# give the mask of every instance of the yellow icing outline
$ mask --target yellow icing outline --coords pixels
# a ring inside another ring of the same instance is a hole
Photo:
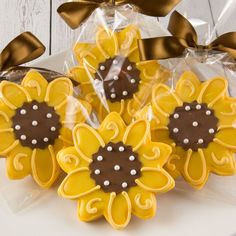
[[[94,198],[87,202],[85,209],[86,209],[87,213],[92,215],[97,213],[98,212],[98,208],[94,207],[92,207],[92,205],[98,202],[102,202],[102,199],[100,198]]]
[[[20,159],[28,156],[27,154],[23,153],[19,153],[15,155],[13,159],[13,166],[16,171],[22,171],[24,168],[23,164],[20,162]]]
[[[24,83],[24,87],[35,88],[36,88],[37,92],[37,96],[39,97],[42,93],[42,90],[40,85],[38,81],[36,80],[29,80],[28,82]]]
[[[160,158],[161,152],[159,147],[154,147],[153,146],[152,151],[154,155],[150,156],[149,156],[144,153],[143,156],[144,158],[150,161],[156,160]]]
[[[11,121],[10,120],[10,119],[7,114],[6,112],[0,111],[0,116],[2,116],[6,121],[7,122]]]
[[[5,156],[11,151],[19,144],[19,140],[15,140],[13,143],[4,150],[0,152],[1,155]]]
[[[147,210],[152,209],[154,205],[153,202],[154,201],[156,200],[152,193],[150,193],[151,195],[151,199],[146,199],[144,204],[142,204],[140,200],[141,200],[142,193],[141,195],[141,193],[137,193],[134,198],[134,201],[137,206],[141,209],[143,210]]]

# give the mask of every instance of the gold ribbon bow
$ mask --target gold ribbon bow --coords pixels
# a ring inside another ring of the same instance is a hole
[[[0,71],[8,70],[9,68],[17,66],[26,63],[35,59],[41,56],[45,51],[45,47],[32,33],[28,32],[24,32],[11,41],[3,50],[0,54]]]
[[[155,38],[145,39],[139,40],[139,46],[141,58],[143,60],[149,60],[164,59],[176,57],[181,56],[186,48],[194,48],[204,50],[213,50],[227,52],[232,55],[235,60],[236,58],[236,32],[230,32],[222,35],[208,45],[198,45],[198,37],[196,32],[194,28],[191,24],[186,18],[176,11],[174,11],[171,16],[169,22],[168,29],[173,36],[159,37]]]
[[[129,4],[133,5],[138,8],[139,12],[140,12],[146,15],[153,16],[164,16],[168,14],[181,0],[76,0],[78,1],[64,3],[57,10],[60,15],[65,21],[72,29],[76,29],[79,25],[91,15],[94,10],[102,6],[104,3],[116,6],[124,5],[125,4]]]

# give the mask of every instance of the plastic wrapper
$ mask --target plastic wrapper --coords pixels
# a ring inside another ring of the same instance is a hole
[[[78,86],[82,96],[92,105],[94,111],[97,116],[99,121],[102,121],[107,114],[113,111],[116,111],[121,114],[126,123],[130,123],[135,112],[148,102],[150,98],[150,91],[153,85],[168,80],[169,72],[156,61],[140,62],[137,40],[143,37],[156,37],[167,33],[158,22],[157,18],[145,16],[139,13],[130,5],[124,5],[116,7],[110,5],[104,4],[104,6],[97,9],[94,12],[78,30],[78,40],[74,44],[70,54],[65,62],[65,72],[81,85]]]
[[[20,67],[4,73],[0,84],[1,90],[0,117],[1,135],[1,148],[0,170],[1,174],[0,187],[0,192],[7,203],[12,212],[17,212],[24,209],[37,201],[47,194],[49,188],[58,184],[60,177],[63,173],[58,164],[56,158],[57,152],[63,148],[71,145],[72,139],[72,130],[75,125],[80,122],[85,122],[91,113],[91,107],[89,103],[74,96],[76,90],[71,80],[63,75],[46,69]],[[14,76],[15,72],[17,76]]]
[[[236,97],[236,66],[235,61],[231,55],[225,52],[200,47],[186,49],[182,56],[175,58],[171,58],[158,61],[172,72],[171,79],[162,85],[153,87],[151,103],[135,114],[138,117],[146,116],[150,120],[152,128],[152,136],[157,140],[168,143],[173,146],[173,153],[166,165],[166,169],[176,178],[176,189],[184,193],[207,199],[224,201],[230,204],[236,204],[236,190],[235,185],[236,181],[235,172],[235,145]],[[203,45],[207,45],[214,40],[219,24],[222,28],[222,22],[227,22],[226,20],[235,8],[235,3],[229,1],[227,6],[225,6],[214,29],[211,29],[209,23],[200,18],[187,18],[193,25],[198,33],[200,32],[198,41]],[[186,18],[192,13],[185,12]]]

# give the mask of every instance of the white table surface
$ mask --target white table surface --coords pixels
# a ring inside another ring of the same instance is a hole
[[[0,236],[7,236],[65,236],[84,235],[88,236],[97,235],[130,235],[141,236],[145,235],[172,236],[236,236],[236,193],[235,188],[236,178],[222,177],[218,179],[214,178],[213,182],[208,184],[215,195],[203,194],[205,192],[197,192],[191,191],[187,193],[176,189],[166,194],[158,196],[158,207],[156,217],[150,220],[144,221],[139,220],[133,217],[130,224],[125,230],[121,231],[113,230],[105,220],[101,220],[91,223],[78,222],[76,213],[77,209],[75,201],[63,199],[58,196],[55,188],[45,192],[41,193],[41,198],[37,200],[35,204],[16,214],[11,212],[6,205],[4,200],[0,198]],[[49,68],[60,71],[63,67],[63,63],[66,53],[50,57],[36,65]],[[11,185],[12,191],[8,193],[10,198],[22,191],[21,184]],[[4,166],[3,159],[0,163],[0,171]],[[233,204],[226,203],[228,197]],[[213,196],[216,200],[209,200]]]

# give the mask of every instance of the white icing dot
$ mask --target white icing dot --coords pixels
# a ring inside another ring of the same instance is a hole
[[[118,63],[118,62],[115,58],[113,61],[114,66],[115,65],[119,64]]]
[[[25,115],[27,112],[25,109],[21,109],[20,112],[21,115]]]
[[[200,104],[198,104],[197,106],[196,104],[196,109],[199,110],[202,108]]]
[[[107,180],[104,181],[104,186],[109,186],[110,184],[111,183]]]
[[[114,149],[110,146],[108,146],[107,149],[108,152],[110,152]]]
[[[131,79],[131,83],[133,84],[137,81],[135,79]]]
[[[179,114],[175,113],[173,117],[176,119],[180,118],[179,117]]]
[[[209,128],[209,133],[211,134],[215,133],[215,131],[212,127],[210,130]]]
[[[201,144],[205,143],[204,142],[204,140],[202,139],[198,139],[198,143]]]
[[[43,140],[44,142],[48,142],[49,140],[46,136]]]
[[[127,182],[123,182],[122,184],[122,188],[127,188],[128,186]]]
[[[132,154],[129,158],[130,161],[134,161],[135,159],[135,158]]]
[[[119,149],[120,152],[122,152],[126,149],[122,146],[120,146]]]
[[[116,74],[113,78],[114,80],[118,80],[119,78]]]
[[[56,131],[56,127],[53,126],[49,129],[52,131]]]
[[[174,133],[178,133],[179,131],[179,129],[178,128],[174,128],[173,131]]]
[[[187,105],[186,107],[185,105],[185,110],[188,111],[192,110],[191,109],[191,107]]]
[[[97,169],[94,171],[95,175],[98,175],[102,172],[98,169]]]
[[[47,113],[46,117],[48,118],[52,118],[52,114],[51,113]]]
[[[32,122],[32,126],[37,126],[38,124],[39,123],[35,120],[33,121]]]
[[[16,130],[20,130],[21,128],[21,126],[20,125],[16,125],[15,128]]]
[[[124,91],[122,92],[123,96],[127,96],[128,94],[128,92],[126,91]]]
[[[191,124],[195,127],[199,126],[198,125],[198,122],[196,121],[195,121]]]
[[[120,170],[120,166],[119,165],[115,165],[114,168],[115,171],[119,171]]]
[[[189,142],[189,138],[188,140],[187,138],[183,140],[184,144],[188,144]]]
[[[33,110],[38,110],[38,106],[37,105],[33,105]]]
[[[207,110],[206,113],[206,115],[209,115],[207,116],[211,115],[211,111],[209,110]]]
[[[137,171],[134,169],[133,168],[130,172],[131,175],[133,176],[137,174]]]
[[[97,161],[102,161],[103,159],[103,157],[102,156],[98,156],[97,159]]]
[[[22,140],[26,140],[27,136],[26,138],[26,135],[21,135],[20,138]]]
[[[35,145],[36,143],[37,145],[37,140],[35,139],[34,139],[30,142]]]
[[[105,66],[101,65],[103,66],[100,66],[100,70],[104,71],[105,70]]]
[[[131,71],[132,70],[132,66],[130,64],[127,68],[128,71]]]
[[[116,98],[116,94],[114,93],[112,93],[111,96],[111,98],[114,98],[112,99]]]

